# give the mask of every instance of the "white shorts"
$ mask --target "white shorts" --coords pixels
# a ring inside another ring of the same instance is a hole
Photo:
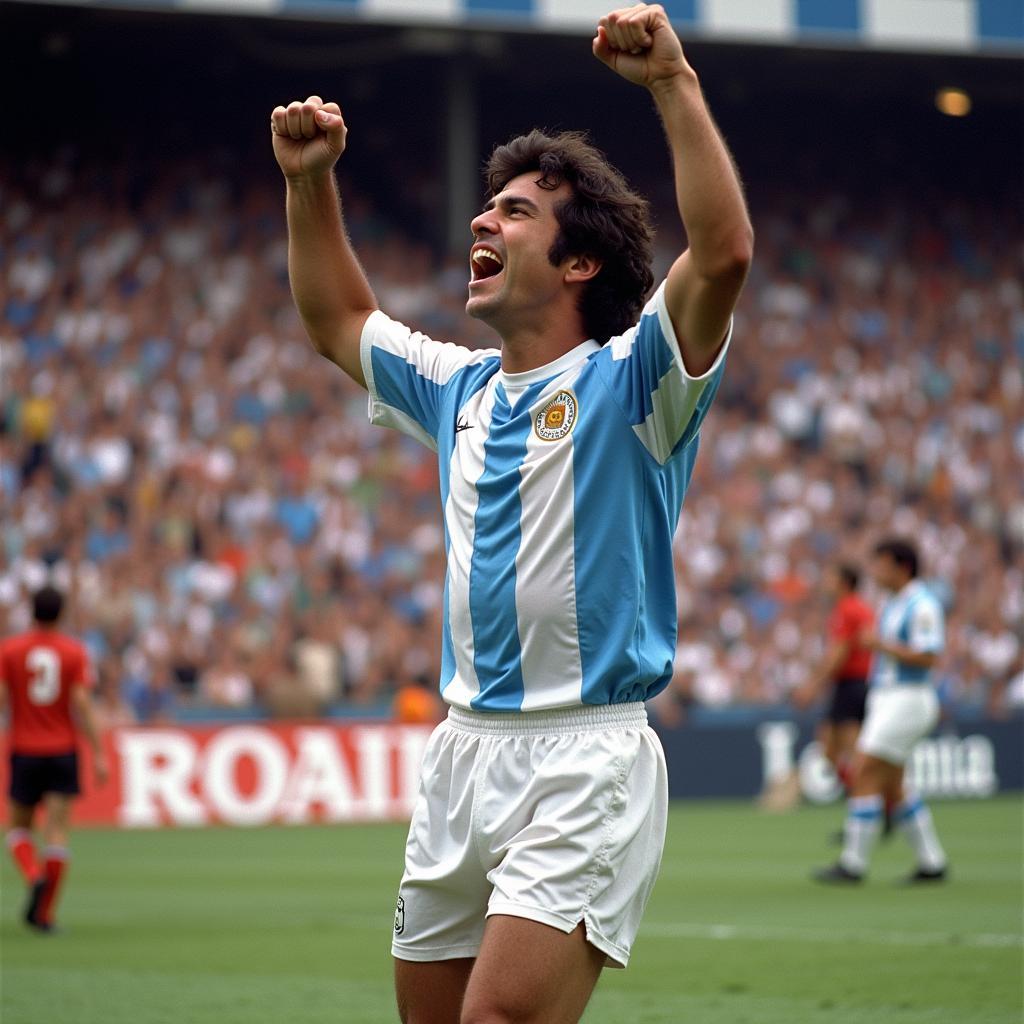
[[[905,764],[917,742],[932,731],[939,719],[939,700],[932,686],[904,684],[883,688],[871,689],[868,694],[865,719],[859,737],[857,746],[860,751],[890,763],[898,765]]]
[[[506,714],[476,713],[454,708],[433,733],[423,759],[421,785],[410,828],[396,915],[392,955],[403,960],[430,961],[477,956],[488,915],[509,915],[533,920],[569,933],[583,921],[588,941],[606,955],[608,965],[625,967],[660,865],[667,819],[667,774],[660,740],[648,724],[643,703]]]

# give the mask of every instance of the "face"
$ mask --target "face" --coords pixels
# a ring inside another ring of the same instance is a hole
[[[569,257],[558,266],[551,265],[548,256],[559,230],[555,212],[557,205],[571,195],[570,187],[563,182],[557,189],[545,189],[536,184],[539,174],[536,170],[513,178],[470,224],[475,240],[470,252],[471,275],[466,312],[501,332],[521,327],[539,318],[576,283],[589,278],[588,260]]]
[[[871,566],[873,578],[881,588],[891,591],[899,590],[905,582],[906,573],[890,556],[883,554],[874,556]]]

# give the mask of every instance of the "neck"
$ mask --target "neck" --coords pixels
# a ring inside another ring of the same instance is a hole
[[[490,324],[502,339],[501,352],[502,370],[507,373],[519,373],[531,370],[554,361],[588,339],[578,310],[572,306],[546,315],[535,323],[529,323],[520,318],[514,326],[495,323]]]
[[[506,373],[522,373],[548,364],[556,360],[582,343],[587,339],[581,335],[554,341],[547,339],[520,339],[510,340],[503,338],[501,350],[501,368]]]

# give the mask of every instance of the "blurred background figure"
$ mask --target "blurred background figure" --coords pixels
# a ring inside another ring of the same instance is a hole
[[[864,717],[867,694],[867,679],[871,664],[871,650],[862,644],[861,636],[873,628],[874,613],[871,607],[858,593],[861,572],[849,563],[840,563],[828,570],[825,579],[825,591],[833,602],[827,625],[828,645],[825,656],[815,669],[810,680],[794,691],[793,700],[798,707],[809,708],[824,694],[828,694],[828,707],[817,728],[817,740],[845,789],[850,790],[851,768],[857,740]]]
[[[402,685],[396,693],[393,705],[393,715],[397,721],[408,724],[431,724],[440,721],[444,712],[444,707],[436,692],[433,681],[423,680],[412,680]]]
[[[53,587],[44,586],[32,596],[33,626],[27,632],[0,641],[0,712],[6,710],[9,717],[9,827],[5,843],[30,893],[22,918],[34,930],[46,933],[55,931],[57,901],[70,858],[69,841],[71,802],[80,792],[78,750],[80,736],[85,738],[91,748],[97,785],[104,785],[110,772],[89,695],[94,679],[86,650],[79,642],[57,630],[64,608],[64,596]],[[42,803],[45,810],[43,859],[39,858],[33,835],[35,813]]]
[[[940,707],[932,673],[945,642],[945,620],[940,603],[919,576],[919,556],[913,544],[898,538],[887,538],[875,545],[872,569],[876,584],[889,595],[878,616],[878,629],[864,628],[858,642],[872,652],[867,712],[857,745],[857,756],[851,776],[843,850],[836,864],[814,873],[817,881],[830,884],[857,884],[867,873],[873,845],[883,827],[886,805],[894,809],[893,814],[913,849],[917,867],[906,880],[907,884],[944,882],[949,867],[929,810],[920,795],[904,785],[905,766],[916,743],[930,733],[939,721]]]

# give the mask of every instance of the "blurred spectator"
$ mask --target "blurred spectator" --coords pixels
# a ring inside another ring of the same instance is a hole
[[[394,699],[392,713],[397,721],[408,724],[432,724],[438,722],[443,716],[443,705],[435,687],[429,680],[414,680],[401,685],[398,689]]]
[[[294,643],[293,654],[296,667],[297,685],[319,709],[325,708],[340,697],[342,688],[341,653],[339,645],[340,625],[329,604],[325,603],[312,609],[306,616],[307,624],[304,634]]]
[[[253,681],[245,670],[237,650],[229,643],[220,649],[213,657],[211,662],[201,673],[199,679],[199,693],[201,698],[208,706],[230,709],[246,708],[252,704],[254,693]]]
[[[192,705],[312,715],[339,701],[386,708],[411,679],[438,679],[444,550],[434,456],[397,434],[367,425],[365,394],[312,353],[290,301],[280,187],[240,185],[188,163],[137,164],[135,188],[116,190],[114,169],[65,157],[48,165],[30,161],[0,169],[0,487],[5,527],[0,555],[0,632],[25,628],[28,592],[50,578],[71,592],[76,621],[100,668],[110,721],[158,721]],[[756,193],[757,259],[736,319],[736,347],[708,423],[676,546],[681,632],[671,708],[784,701],[819,657],[821,566],[864,557],[880,531],[912,535],[952,612],[943,669],[953,701],[1003,708],[1022,701],[1019,675],[1024,626],[1024,302],[1020,217],[1002,203],[953,203],[944,197],[792,195]],[[435,262],[429,250],[392,229],[356,193],[347,204],[349,227],[383,308],[431,334],[473,347],[494,341],[463,313],[467,265]]]

